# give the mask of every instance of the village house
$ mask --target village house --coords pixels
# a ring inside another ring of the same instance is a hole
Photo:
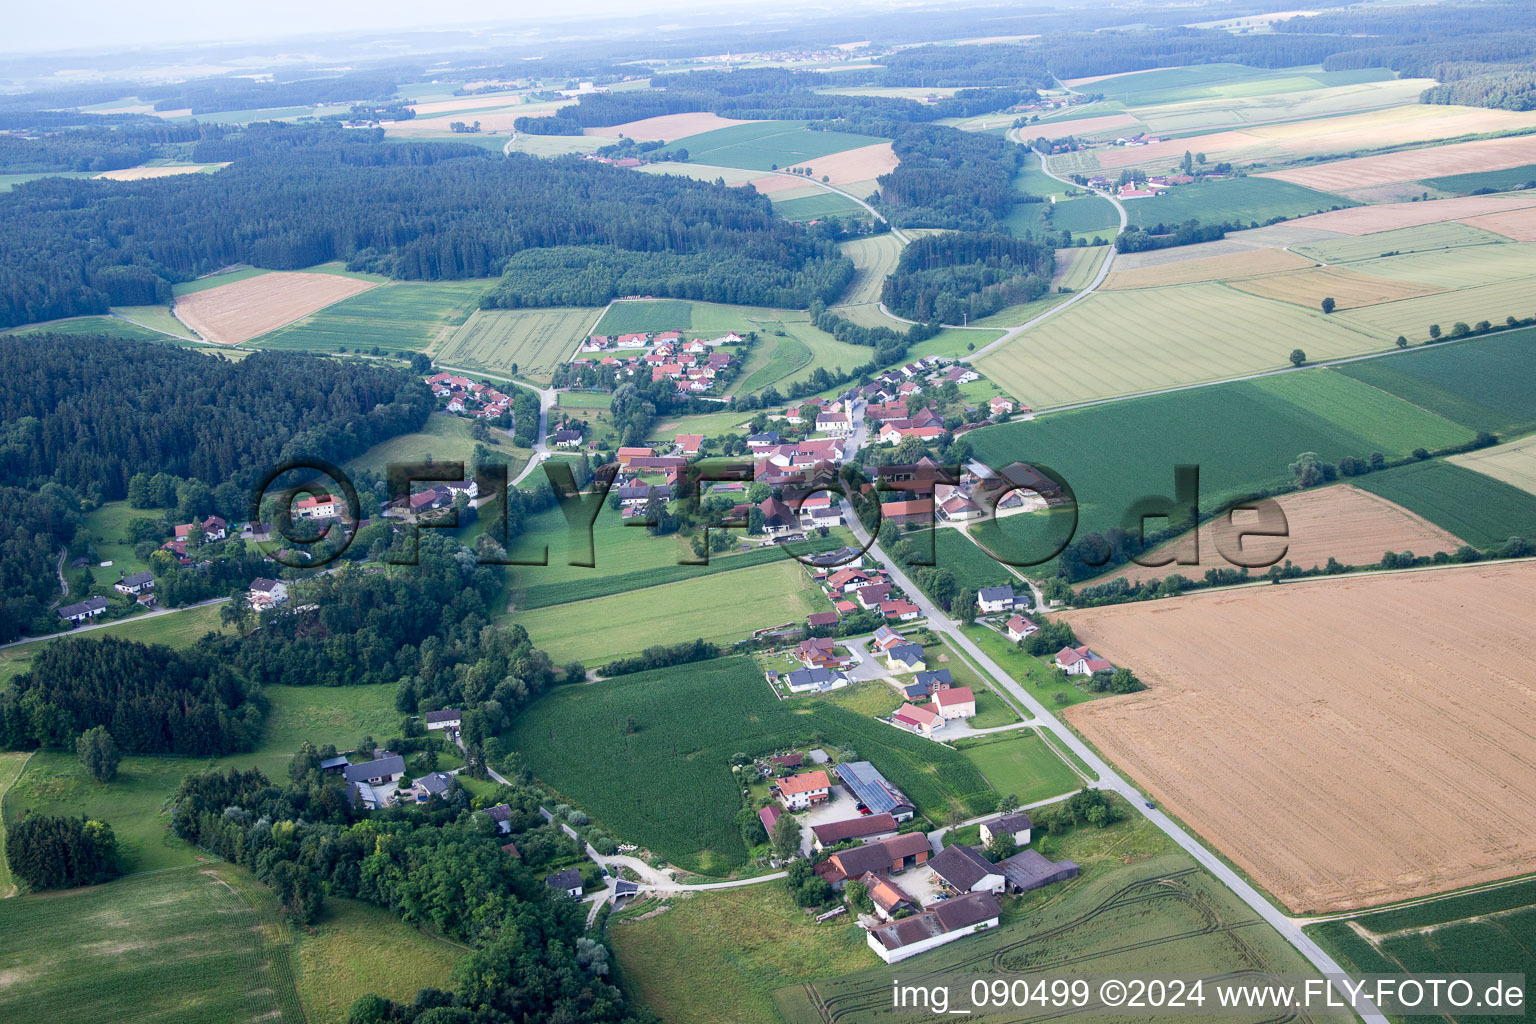
[[[402,755],[388,754],[387,756],[359,764],[346,766],[343,770],[343,776],[347,782],[364,784],[371,787],[386,785],[401,777],[405,771],[405,764]]]
[[[811,630],[836,626],[839,620],[838,612],[825,612],[813,613],[807,616],[807,625]]]
[[[790,776],[775,781],[774,788],[784,805],[790,810],[804,810],[816,804],[823,803],[830,799],[830,780],[825,770],[815,770]]]
[[[583,894],[584,889],[579,868],[570,868],[551,874],[545,878],[545,884],[550,888],[558,892],[562,892],[573,899],[580,899]]]
[[[879,874],[868,873],[857,880],[866,886],[866,891],[875,907],[876,914],[883,920],[891,920],[896,913],[903,910],[911,911],[917,909],[917,903],[898,887],[893,881]]]
[[[445,799],[457,782],[453,775],[441,772],[432,772],[427,775],[413,780],[410,788],[397,789],[396,801],[402,803],[412,799],[417,803],[425,803],[435,796]]]
[[[813,836],[813,848],[819,850],[855,839],[865,842],[887,838],[896,835],[898,830],[897,822],[889,813],[858,816],[840,821],[813,825],[811,829]]]
[[[878,608],[882,602],[888,599],[893,585],[887,582],[866,584],[852,592],[855,600],[864,610],[872,610]]]
[[[755,453],[762,449],[776,447],[781,444],[781,437],[777,432],[765,431],[748,435],[746,442],[749,448]]]
[[[1053,661],[1054,665],[1070,675],[1089,676],[1098,671],[1113,670],[1113,664],[1097,655],[1087,646],[1066,647],[1057,653]]]
[[[994,614],[1013,610],[1018,600],[1011,585],[998,587],[982,587],[977,592],[977,609],[984,614]]]
[[[650,457],[655,455],[654,450],[648,447],[640,446],[622,446],[617,449],[616,460],[621,467],[627,467],[633,458],[642,457]]]
[[[948,891],[961,894],[977,892],[1001,893],[1007,884],[1001,869],[976,848],[968,845],[958,844],[947,846],[932,858],[929,866],[937,881]]]
[[[572,448],[580,445],[583,438],[581,430],[568,428],[559,430],[550,435],[550,439],[557,448]]]
[[[816,866],[816,872],[835,888],[841,889],[847,880],[859,878],[868,873],[895,874],[927,863],[931,850],[926,834],[919,832],[911,832],[834,853],[827,860]]]
[[[278,580],[263,578],[257,578],[251,582],[248,592],[248,602],[252,608],[260,610],[284,603],[288,597],[286,584]]]
[[[935,730],[943,728],[946,719],[934,710],[905,702],[891,717],[892,724],[907,731],[931,739]]]
[[[841,669],[851,662],[851,658],[835,653],[835,639],[829,637],[812,637],[800,641],[790,656],[808,668],[820,667],[824,668]]]
[[[512,811],[509,805],[501,802],[482,811],[495,823],[498,834],[511,834],[511,821]]]
[[[103,613],[110,604],[105,597],[93,596],[81,602],[72,604],[59,608],[57,613],[60,618],[76,625],[83,623]]]
[[[915,643],[905,642],[893,646],[886,651],[887,665],[893,672],[912,672],[926,670],[926,665],[922,647]]]
[[[951,671],[946,668],[934,671],[926,671],[917,673],[912,682],[903,688],[903,694],[909,700],[914,700],[929,696],[941,689],[952,685]]]
[[[1005,623],[1005,632],[1009,639],[1016,643],[1037,631],[1039,627],[1033,620],[1025,616],[1016,614]]]
[[[886,964],[893,964],[969,935],[999,925],[1001,910],[995,897],[988,893],[977,893],[939,903],[921,913],[889,922],[867,932],[867,944]]]
[[[934,521],[934,501],[930,498],[922,498],[887,502],[880,505],[881,519],[900,525],[915,524],[931,525]]]
[[[1016,403],[1012,400],[1006,397],[1000,396],[995,396],[989,400],[989,406],[991,415],[995,417],[1013,412],[1016,407]]]
[[[1025,847],[1030,843],[1032,828],[1032,821],[1028,815],[1022,811],[1003,815],[995,819],[980,824],[980,837],[983,845],[990,845],[997,835],[1008,835],[1018,847]]]
[[[184,541],[188,539],[196,526],[201,526],[205,541],[210,542],[226,539],[227,533],[227,522],[217,515],[211,515],[199,524],[190,523],[176,526],[173,531],[176,539]]]
[[[781,538],[797,533],[800,529],[798,518],[786,504],[777,498],[770,496],[758,506],[762,514],[763,533],[771,539]]]
[[[698,454],[704,438],[703,434],[677,434],[676,439],[676,444],[682,456],[691,457]]]
[[[337,517],[338,500],[335,496],[328,494],[322,495],[309,495],[295,503],[295,515],[301,519],[331,519]]]
[[[847,685],[848,679],[843,673],[824,667],[796,669],[779,677],[791,693],[824,692]]]
[[[975,716],[976,709],[973,691],[968,687],[949,687],[940,689],[934,694],[933,703],[934,710],[944,719],[967,719]]]
[[[137,595],[154,588],[154,580],[153,573],[147,571],[124,576],[112,586],[117,593]]]
[[[953,494],[941,503],[939,507],[940,513],[946,521],[959,522],[978,519],[983,517],[984,513],[983,509],[964,495],[958,492]]]
[[[879,605],[879,610],[884,618],[901,622],[913,621],[921,617],[921,611],[917,605],[905,599],[881,601]]]
[[[460,728],[462,719],[462,710],[454,708],[427,712],[424,716],[425,725],[427,730],[456,730]]]
[[[847,414],[839,412],[823,412],[817,416],[815,426],[816,432],[829,434],[835,437],[847,437],[852,431],[852,425]]]

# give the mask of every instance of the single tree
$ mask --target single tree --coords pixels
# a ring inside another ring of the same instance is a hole
[[[1408,345],[1408,341],[1406,337],[1402,335],[1399,335],[1396,340],[1396,346],[1400,349],[1405,349]]]
[[[1441,329],[1439,324],[1431,324],[1429,328],[1429,335],[1431,339],[1439,339],[1441,336]]]
[[[800,823],[792,814],[785,812],[775,822],[770,832],[770,844],[775,858],[781,861],[786,861],[799,854],[801,843],[801,834]]]
[[[994,832],[992,839],[987,846],[987,853],[997,860],[1004,860],[1014,855],[1017,850],[1017,844],[1012,834],[1005,831]]]
[[[1321,309],[1326,314],[1331,314],[1336,307],[1336,303],[1334,297],[1324,297],[1321,302]]]
[[[1307,360],[1306,354],[1303,349],[1298,348],[1291,351],[1289,359],[1293,366],[1298,367],[1302,366]]]
[[[90,775],[99,782],[109,782],[115,777],[120,761],[120,753],[109,731],[103,726],[99,725],[85,731],[78,737],[76,745],[78,760]]]

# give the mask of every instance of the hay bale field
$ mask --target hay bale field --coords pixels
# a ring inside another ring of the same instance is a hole
[[[1448,461],[1493,478],[1532,494],[1536,496],[1536,437],[1528,437],[1517,442],[1453,456]]]
[[[1232,377],[1282,367],[1298,339],[1305,339],[1308,356],[1315,360],[1360,354],[1386,346],[1377,336],[1345,325],[1338,316],[1257,297],[1219,284],[1205,283],[1141,290],[1096,292],[976,362],[976,367],[998,385],[1036,409]]]
[[[1447,291],[1445,287],[1405,280],[1373,277],[1342,267],[1328,266],[1267,275],[1234,282],[1232,286],[1248,293],[1317,308],[1324,297],[1333,297],[1337,309],[1342,310]]]
[[[1348,159],[1320,165],[1269,172],[1263,175],[1325,191],[1336,191],[1480,171],[1497,170],[1536,162],[1536,136],[1527,135],[1473,141],[1407,151]],[[1467,126],[1467,133],[1494,129]],[[1371,143],[1362,141],[1351,148],[1363,148]],[[1419,141],[1405,138],[1398,142]]]
[[[1108,289],[1134,289],[1221,280],[1229,281],[1316,266],[1313,260],[1282,248],[1271,247],[1223,255],[1129,269],[1115,269],[1108,275],[1102,287]]]
[[[549,308],[512,310],[480,310],[473,314],[444,345],[437,358],[442,364],[507,373],[543,384],[549,383],[557,366],[568,359],[585,339],[601,311],[594,308]]]
[[[338,274],[301,272],[271,272],[181,295],[174,302],[176,317],[207,340],[225,344],[238,344],[299,320],[332,304],[375,287],[375,282]]]
[[[1440,551],[1453,552],[1464,543],[1461,539],[1386,499],[1348,485],[1337,485],[1283,496],[1277,500],[1287,518],[1288,538],[1238,537],[1244,528],[1257,523],[1257,515],[1247,511],[1216,517],[1199,528],[1199,562],[1195,565],[1172,564],[1156,567],[1131,564],[1095,582],[1121,578],[1134,582],[1156,582],[1176,573],[1195,580],[1211,568],[1234,568],[1221,551],[1242,551],[1245,559],[1257,562],[1291,561],[1304,569],[1324,565],[1331,556],[1346,565],[1375,565],[1385,551],[1411,551],[1422,556]],[[1155,550],[1152,555],[1160,558],[1176,553],[1178,541]],[[1253,571],[1260,576],[1264,570],[1262,566]]]
[[[1522,873],[1536,856],[1536,694],[1527,683],[1536,675],[1536,650],[1529,642],[1529,609],[1536,600],[1536,564],[1512,564],[1309,581],[1067,613],[1080,639],[1117,664],[1132,667],[1150,688],[1141,694],[1075,706],[1066,715],[1100,749],[1294,912],[1326,912],[1422,896]]]

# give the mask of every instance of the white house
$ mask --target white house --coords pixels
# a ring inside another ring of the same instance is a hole
[[[961,844],[947,846],[929,861],[929,865],[937,881],[946,889],[960,894],[980,892],[1002,893],[1008,883],[999,866],[989,861],[977,848]]]
[[[332,494],[311,495],[298,501],[295,507],[298,518],[304,519],[315,518],[322,519],[335,518],[337,514],[337,500]]]
[[[1005,632],[1009,639],[1016,643],[1037,631],[1039,627],[1028,617],[1016,614],[1009,619],[1005,625]]]
[[[1025,812],[1015,812],[980,824],[980,836],[983,844],[990,845],[996,835],[1001,834],[1010,835],[1018,847],[1028,846],[1031,838],[1032,820]]]
[[[974,693],[969,687],[951,687],[939,690],[934,694],[933,705],[937,713],[945,719],[967,719],[975,716],[976,712]]]
[[[826,802],[830,796],[830,780],[825,770],[815,770],[779,779],[775,784],[781,800],[787,808],[793,811],[806,809],[815,804]]]
[[[136,595],[148,590],[152,590],[154,586],[154,578],[152,572],[142,572],[125,576],[113,585],[115,591],[119,593]]]
[[[456,730],[460,728],[462,716],[461,709],[445,709],[427,712],[424,717],[426,727],[429,731],[434,730]]]
[[[1087,646],[1063,648],[1054,658],[1054,665],[1070,675],[1091,675],[1096,671],[1111,670],[1115,667],[1109,661],[1098,656]]]
[[[90,597],[84,601],[59,608],[57,613],[60,618],[67,620],[77,625],[95,617],[105,611],[109,604],[108,600],[103,597]]]
[[[251,582],[248,594],[249,603],[256,608],[268,607],[285,602],[288,597],[286,584],[278,580],[258,578]]]
[[[826,433],[836,437],[847,437],[852,431],[852,425],[848,416],[843,413],[823,412],[816,417],[815,428],[817,432]]]
[[[886,964],[892,964],[938,947],[968,935],[997,926],[1000,921],[1000,907],[995,896],[985,891],[941,902],[918,914],[885,923],[867,932],[867,944]]]
[[[1013,610],[1015,602],[1015,595],[1012,586],[984,587],[979,589],[977,593],[977,606],[981,613],[992,614]]]

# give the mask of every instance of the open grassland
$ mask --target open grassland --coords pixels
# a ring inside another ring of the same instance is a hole
[[[1172,188],[1158,195],[1124,202],[1131,226],[1177,225],[1193,219],[1208,224],[1260,225],[1278,218],[1290,219],[1354,204],[1339,197],[1285,182],[1262,177],[1240,177],[1224,180],[1193,183]]]
[[[977,771],[954,750],[815,699],[778,700],[751,658],[729,658],[626,676],[595,684],[560,687],[533,705],[515,722],[507,738],[537,777],[619,836],[687,869],[722,875],[746,863],[746,851],[734,817],[742,801],[728,761],[732,753],[765,754],[819,736],[821,742],[854,749],[908,795],[929,820],[940,820],[953,809],[968,817],[991,809],[997,798]]]
[[[309,1024],[345,1024],[352,1001],[372,992],[408,1005],[422,988],[448,989],[454,963],[467,949],[406,924],[389,910],[358,900],[341,897],[327,897],[320,919],[298,938],[294,952],[294,978]]]
[[[1055,253],[1055,266],[1051,284],[1052,289],[1064,289],[1074,292],[1087,287],[1093,280],[1110,248],[1109,246],[1058,248]]]
[[[1262,248],[1249,251],[1111,271],[1102,286],[1106,289],[1132,289],[1215,281],[1232,281],[1290,270],[1307,268],[1315,265],[1314,260],[1282,248]]]
[[[1536,564],[1514,564],[1311,581],[1068,613],[1079,638],[1115,663],[1133,667],[1150,688],[1143,693],[1072,709],[1067,715],[1109,758],[1124,765],[1150,793],[1222,850],[1292,911],[1329,911],[1388,902],[1499,879],[1527,869],[1536,844],[1536,766],[1530,759],[1536,698],[1527,683],[1536,669],[1536,652],[1525,642],[1529,604],[1536,595]]]
[[[1137,106],[1132,113],[1149,132],[1158,135],[1218,130],[1268,122],[1303,120],[1367,111],[1385,107],[1417,103],[1420,93],[1435,82],[1424,79],[1388,79],[1327,85],[1319,88],[1236,94],[1237,90],[1228,90],[1229,95]]]
[[[149,306],[120,306],[112,308],[111,313],[115,316],[141,326],[189,341],[196,341],[195,336],[178,320],[172,315],[168,306],[153,305]]]
[[[698,433],[708,437],[719,436],[729,433],[737,433],[744,436],[750,432],[750,417],[744,417],[743,412],[723,412],[719,413],[693,414],[657,421],[650,430],[659,438],[673,438],[680,433]]]
[[[592,331],[593,334],[612,336],[627,333],[652,333],[669,330],[685,330],[693,326],[692,319],[693,304],[685,300],[673,299],[635,301],[617,301],[609,305]]]
[[[755,121],[709,131],[679,139],[673,145],[688,152],[689,161],[763,171],[805,165],[817,158],[863,147],[884,145],[886,140],[869,136],[838,132],[809,130],[801,121]]]
[[[172,284],[173,296],[180,297],[265,275],[272,272],[266,269],[247,266],[239,266],[214,272],[187,282]]]
[[[1334,317],[1359,329],[1386,338],[1404,336],[1412,340],[1427,340],[1430,336],[1430,325],[1439,324],[1447,333],[1458,320],[1470,324],[1485,320],[1502,324],[1508,316],[1525,317],[1532,314],[1534,278],[1521,278],[1469,288],[1397,300],[1335,313]]]
[[[2,333],[21,336],[49,333],[77,335],[104,335],[151,341],[168,341],[164,335],[148,328],[119,317],[102,315],[75,317],[26,325],[8,330]]]
[[[1292,246],[1293,251],[1320,262],[1331,264],[1370,260],[1398,254],[1451,250],[1463,247],[1506,243],[1506,239],[1494,233],[1453,221],[1432,223]]]
[[[839,249],[854,263],[855,275],[837,308],[842,316],[842,307],[878,303],[885,278],[894,271],[903,247],[899,239],[890,231],[841,243]]]
[[[773,385],[782,386],[807,379],[817,367],[846,370],[869,363],[874,349],[842,342],[811,324],[803,311],[781,311],[783,319],[772,321],[743,320],[737,331],[758,330],[759,340],[743,367],[741,376],[731,387],[732,394],[749,394]]]
[[[344,300],[299,321],[259,338],[255,343],[260,348],[295,349],[318,351],[366,351],[375,347],[390,352],[421,352],[448,338],[471,314],[490,281],[452,281],[448,282],[392,282]]]
[[[29,755],[27,751],[0,751],[0,801],[19,777]],[[0,827],[0,900],[13,896],[16,888],[5,853],[4,829]]]
[[[347,464],[352,470],[367,470],[383,476],[391,465],[425,461],[429,458],[435,462],[463,461],[468,472],[476,442],[470,435],[471,419],[445,413],[431,414],[421,431],[397,436],[374,446]],[[515,473],[522,460],[528,457],[528,450],[514,447],[510,438],[501,430],[493,430],[487,448],[507,455]]]
[[[1088,92],[1102,94],[1108,100],[1121,102],[1130,107],[1193,101],[1203,99],[1228,100],[1253,96],[1280,95],[1389,79],[1392,75],[1379,69],[1365,69],[1361,71],[1325,72],[1313,65],[1269,70],[1231,63],[1211,63],[1069,80],[1066,84],[1075,88],[1085,84],[1094,86]]]
[[[1448,461],[1503,482],[1536,496],[1536,437],[1529,437],[1514,443],[1454,456]]]
[[[1109,575],[1106,579],[1125,578],[1133,582],[1155,582],[1175,574],[1198,580],[1209,570],[1237,568],[1223,553],[1238,555],[1260,575],[1268,565],[1289,561],[1304,569],[1323,566],[1333,557],[1344,565],[1364,566],[1377,564],[1385,551],[1430,555],[1440,551],[1455,552],[1465,541],[1378,495],[1346,484],[1283,495],[1277,500],[1286,518],[1286,537],[1241,536],[1244,529],[1258,526],[1258,515],[1247,511],[1214,517],[1198,529],[1198,563],[1145,566],[1133,563]],[[1188,544],[1182,540],[1157,548],[1148,555],[1148,562],[1181,555]]]
[[[286,1024],[304,1024],[306,1017],[294,984],[291,949],[271,896],[247,884],[238,889],[225,879],[236,870],[222,865],[142,875],[102,885],[15,898],[0,903],[0,961],[6,964],[6,985],[0,989],[0,1017],[12,1020],[35,1019],[41,1009],[54,1020],[76,1022],[137,1022],[185,1020],[216,1024],[265,1020]]]
[[[847,197],[837,193],[819,192],[818,194],[775,201],[774,208],[776,213],[787,220],[802,223],[834,217],[856,216],[864,213],[863,208]]]
[[[782,1018],[790,1024],[814,1024],[828,1019],[864,1023],[895,1019],[890,1008],[893,978],[947,981],[961,991],[978,975],[1001,982],[1034,972],[1079,971],[1119,976],[1200,976],[1276,972],[1312,973],[1291,947],[1230,893],[1137,816],[1104,829],[1077,828],[1063,836],[1044,837],[1035,844],[1050,859],[1072,859],[1083,870],[1077,879],[1004,900],[1002,926],[920,955],[893,968],[876,963],[867,970],[831,981],[790,977],[775,997]],[[1092,1012],[1093,1019],[1121,1023],[1137,1019],[1133,1014],[1100,1011]]]
[[[723,645],[748,636],[757,628],[803,620],[806,615],[831,607],[796,561],[775,561],[734,572],[709,574],[649,588],[555,606],[516,612],[511,619],[526,629],[536,645],[548,651],[558,663],[574,658],[593,664],[636,653],[657,643],[674,642],[700,637]]]
[[[41,172],[37,173],[0,174],[0,193],[8,192],[17,186],[31,181],[48,178],[84,178],[93,176],[91,172]]]
[[[1536,329],[1521,329],[1461,342],[1425,347],[1388,358],[1362,361],[1339,367],[1338,371],[1471,428],[1502,434],[1521,434],[1536,430]]]
[[[1397,503],[1476,546],[1485,549],[1500,546],[1512,536],[1536,537],[1536,495],[1496,478],[1442,459],[1374,473],[1359,479],[1358,486]]]
[[[35,653],[44,645],[68,637],[99,638],[107,636],[147,643],[163,643],[179,648],[190,646],[209,631],[219,632],[224,630],[219,618],[220,604],[212,604],[157,614],[136,615],[101,627],[62,634],[0,649],[0,682],[25,671]]]
[[[994,789],[1022,805],[1069,792],[1081,786],[1081,780],[1034,729],[1022,729],[955,741],[957,748],[983,775]]]
[[[130,575],[148,569],[148,565],[134,553],[132,542],[127,539],[127,526],[133,518],[158,518],[155,513],[163,510],[149,509],[134,509],[125,501],[113,501],[104,503],[85,515],[82,525],[96,553],[98,561],[108,561],[112,563],[109,569],[92,568],[99,581],[105,583],[116,580],[119,570]]]
[[[128,873],[137,873],[194,863],[197,851],[171,834],[165,807],[186,774],[208,767],[259,767],[271,780],[285,779],[286,764],[304,741],[350,750],[366,734],[383,741],[398,732],[401,715],[395,708],[393,684],[342,688],[271,686],[263,690],[271,705],[259,746],[251,752],[213,759],[142,756],[124,756],[116,779],[104,785],[88,777],[72,752],[45,750],[34,753],[20,779],[4,795],[3,814],[6,823],[30,813],[85,815],[113,824]]]
[[[1522,135],[1471,141],[1337,161],[1330,163],[1269,172],[1267,176],[1323,191],[1335,191],[1528,165],[1536,160],[1536,135]],[[1356,146],[1339,148],[1357,149],[1372,145],[1399,144],[1484,131],[1505,130],[1523,125],[1513,120],[1499,127],[1491,127],[1486,119],[1469,117],[1452,123],[1460,128],[1439,136],[1409,133],[1389,142],[1361,140]]]
[[[1531,975],[1536,969],[1536,884],[1529,880],[1450,896],[1413,905],[1311,926],[1306,930],[1354,976],[1370,973],[1424,973],[1493,972]],[[1445,1018],[1459,1024],[1491,1019],[1467,1014],[1450,1013]]]
[[[374,287],[372,282],[338,274],[302,272],[270,272],[214,287],[178,295],[175,307],[177,317],[202,338],[223,344],[236,344],[252,339],[307,316],[334,303]]]
[[[503,372],[544,385],[550,384],[555,369],[573,355],[587,336],[599,310],[584,308],[546,308],[518,310],[478,310],[458,329],[437,354],[437,360],[444,365]]]
[[[1399,279],[1380,278],[1339,266],[1325,266],[1262,276],[1234,282],[1231,287],[1259,296],[1293,303],[1316,309],[1325,296],[1335,299],[1337,311],[1448,291],[1445,287]]]
[[[1059,231],[1068,231],[1076,235],[1113,235],[1118,228],[1119,216],[1112,203],[1101,196],[1086,196],[1057,202],[1046,207],[1048,211],[1050,226]]]
[[[1096,293],[977,361],[977,368],[1010,393],[1037,409],[1124,394],[1221,379],[1283,367],[1291,350],[1304,340],[1308,356],[1315,360],[1355,355],[1386,347],[1378,333],[1345,326],[1339,317],[1259,298],[1213,282],[1164,288]]]
[[[1214,512],[1227,508],[1233,500],[1291,481],[1289,467],[1298,453],[1310,451],[1329,463],[1348,455],[1364,458],[1377,450],[1390,457],[1403,457],[1417,447],[1460,434],[1443,418],[1403,401],[1376,408],[1369,387],[1336,388],[1333,381],[1313,383],[1313,373],[1287,373],[1262,381],[1239,382],[1118,402],[978,430],[966,435],[978,459],[997,468],[1023,458],[1064,475],[1079,501],[1077,535],[1124,527],[1126,512],[1141,495],[1171,494],[1175,465],[1199,465],[1201,509]],[[978,524],[970,532],[988,549],[1019,564],[1046,556],[1071,526],[1071,513],[1015,515]],[[1374,411],[1369,418],[1352,408],[1357,402]],[[1464,538],[1462,531],[1437,523]]]

